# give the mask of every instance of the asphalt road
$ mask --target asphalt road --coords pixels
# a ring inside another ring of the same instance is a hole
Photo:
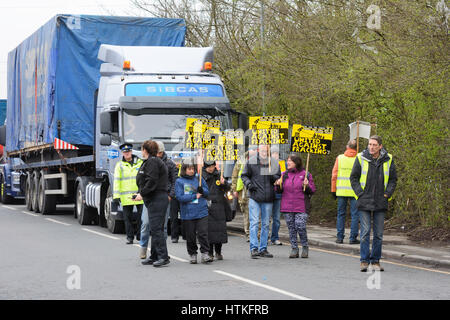
[[[0,205],[0,299],[89,299],[114,299],[225,300],[366,299],[412,299],[441,300],[450,299],[450,272],[441,271],[393,263],[384,263],[385,273],[360,273],[359,268],[359,257],[311,247],[309,259],[289,259],[290,246],[269,246],[269,251],[274,254],[274,258],[250,259],[249,245],[240,234],[229,233],[229,242],[223,246],[224,260],[206,264],[189,265],[185,240],[175,244],[168,241],[168,249],[172,262],[167,266],[159,268],[141,265],[138,255],[139,245],[125,245],[125,235],[114,235],[99,226],[80,226],[67,206],[59,210],[56,215],[46,216],[27,211],[24,205]]]

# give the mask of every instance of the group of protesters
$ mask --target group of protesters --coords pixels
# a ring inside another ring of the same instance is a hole
[[[230,189],[238,201],[244,220],[244,228],[252,259],[274,257],[268,250],[270,219],[272,223],[270,240],[273,245],[281,245],[278,234],[281,213],[288,227],[291,250],[288,258],[308,258],[309,251],[306,227],[311,207],[311,197],[317,191],[312,174],[305,169],[299,155],[294,153],[288,156],[281,172],[278,150],[268,145],[250,146],[245,155],[245,161],[236,163],[233,171],[231,185],[222,175],[214,161],[204,161],[201,168],[195,158],[188,158],[177,164],[167,157],[163,142],[148,140],[141,146],[142,160],[132,154],[132,144],[123,144],[120,148],[124,157],[116,165],[113,199],[120,200],[122,205],[128,244],[132,243],[135,236],[140,242],[142,264],[159,267],[170,263],[166,242],[167,234],[167,220],[170,215],[172,242],[178,242],[179,235],[184,236],[190,264],[196,264],[199,250],[201,254],[201,262],[207,264],[213,261],[223,259],[222,245],[228,241],[226,224],[231,210],[226,194]],[[366,271],[370,263],[377,270],[384,271],[380,264],[384,216],[387,209],[387,202],[394,192],[396,181],[396,174],[392,156],[384,150],[379,135],[369,138],[368,148],[358,155],[355,149],[355,141],[349,141],[346,153],[337,157],[332,176],[332,193],[338,200],[337,243],[343,243],[347,200],[351,203],[352,225],[350,235],[350,244],[361,243],[361,271]],[[369,251],[371,222],[372,217],[374,231],[373,250]],[[137,228],[133,228],[133,209],[135,205],[138,213]],[[151,249],[149,258],[146,252],[151,235]],[[361,221],[361,242],[357,239]],[[298,239],[299,237],[302,250],[300,254]]]

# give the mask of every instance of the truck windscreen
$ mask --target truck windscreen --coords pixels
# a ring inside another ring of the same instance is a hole
[[[186,110],[182,113],[167,112],[167,110],[162,110],[156,113],[153,109],[151,114],[142,114],[136,115],[125,112],[123,114],[123,124],[124,140],[133,143],[141,143],[149,139],[162,140],[160,139],[169,140],[178,139],[184,137],[186,122],[187,118],[210,119],[220,120],[221,126],[221,130],[230,129],[230,125],[231,123],[227,115],[222,115],[212,111],[211,114],[205,114],[204,110],[200,110],[197,112],[191,109],[186,115]]]

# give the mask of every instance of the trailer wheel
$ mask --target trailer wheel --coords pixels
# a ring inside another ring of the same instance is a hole
[[[85,200],[85,196],[82,183],[78,183],[76,190],[75,201],[75,210],[78,220],[81,225],[90,225],[94,219],[96,214],[95,209],[87,206]]]
[[[45,190],[50,189],[46,187],[48,186],[52,186],[52,182],[44,179],[44,172],[41,172],[41,177],[39,183],[38,199],[38,203],[40,210],[43,215],[54,213],[56,210],[56,201],[57,199],[55,195],[47,195],[45,194]]]
[[[33,207],[32,194],[33,194],[32,185],[31,180],[32,182],[32,174],[28,173],[27,176],[25,186],[25,201],[26,207],[28,211],[33,211]]]
[[[105,199],[104,208],[104,215],[105,217],[108,230],[113,234],[124,233],[124,223],[123,221],[119,221],[113,218],[111,214],[111,210],[112,196],[111,187],[108,187],[107,194]]]
[[[34,212],[38,213],[41,211],[39,207],[38,201],[39,195],[39,175],[38,171],[34,171],[32,175],[32,180],[31,178],[32,186],[32,204]]]

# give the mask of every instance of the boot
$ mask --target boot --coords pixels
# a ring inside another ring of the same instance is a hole
[[[140,259],[146,259],[147,249],[148,248],[145,248],[141,247],[140,250]]]
[[[292,248],[289,258],[299,258],[299,249],[297,248]]]
[[[302,249],[301,258],[308,258],[308,254],[309,250],[307,246],[303,246]]]

